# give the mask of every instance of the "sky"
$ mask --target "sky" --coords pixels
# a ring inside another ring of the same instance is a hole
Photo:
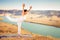
[[[22,10],[22,4],[25,3],[25,9],[29,9],[29,8],[32,4],[32,10],[60,10],[60,0],[0,0],[0,11],[1,9],[4,10],[12,10],[13,9]]]

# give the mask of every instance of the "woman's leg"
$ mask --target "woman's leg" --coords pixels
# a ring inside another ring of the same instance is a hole
[[[19,22],[17,23],[18,27],[18,33],[20,36],[21,32],[21,26],[22,22]]]
[[[9,16],[6,16],[6,18],[13,22],[17,22],[18,20],[18,18],[13,18]]]

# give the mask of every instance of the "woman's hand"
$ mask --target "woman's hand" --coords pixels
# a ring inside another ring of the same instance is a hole
[[[23,9],[25,6],[24,2],[22,5]]]
[[[30,9],[32,9],[32,6],[30,6]]]
[[[33,8],[32,7],[31,5],[28,11],[29,11]]]

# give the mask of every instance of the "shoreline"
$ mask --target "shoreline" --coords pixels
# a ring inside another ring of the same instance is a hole
[[[7,28],[9,29],[10,28],[13,29],[11,31],[13,30],[14,31],[15,30],[16,32],[15,33],[18,32],[16,31],[17,29],[16,25],[10,24],[5,22],[0,22],[1,23],[0,27],[1,27],[0,30],[3,30],[3,29],[1,29],[1,28],[3,28],[3,27],[5,25],[6,28],[4,28],[4,31],[7,31]],[[47,39],[58,39],[53,37],[49,36],[46,37],[46,36],[38,35],[38,34],[34,34],[26,30],[25,30],[22,28],[22,34],[26,34],[27,33],[27,34],[31,34],[33,36],[33,38],[37,39],[35,37],[38,37],[39,40],[39,37],[42,37],[44,39],[44,38],[47,38]],[[12,26],[12,27],[8,27],[8,26]],[[0,35],[1,35],[1,31],[0,31]],[[2,24],[3,24],[3,25]],[[2,26],[2,27],[1,26]],[[14,33],[14,32],[13,32]],[[5,33],[6,34],[6,33]],[[11,34],[11,33],[10,33]],[[31,39],[31,38],[30,38]],[[60,38],[59,39],[60,39]]]
[[[52,26],[57,28],[60,28],[60,25],[59,25],[60,21],[59,20],[56,20],[56,22],[54,22],[55,21],[55,19],[51,19],[52,21],[49,20],[51,18],[48,18],[45,16],[45,18],[43,17],[44,19],[41,18],[41,21],[39,17],[39,21],[38,18],[34,18],[32,19],[30,17],[27,17],[27,19],[25,20],[25,22],[36,23],[36,24],[42,24],[42,25]],[[13,15],[14,17],[20,17],[20,16],[15,16],[15,15]],[[3,18],[0,17],[0,20],[3,20]],[[44,19],[46,19],[45,21]],[[57,23],[59,21],[59,23]],[[57,18],[57,17],[56,17]],[[46,18],[47,18],[47,19]]]
[[[27,22],[39,24],[50,26],[57,27],[55,28],[60,28],[60,20],[59,22],[60,19],[60,18],[59,18],[55,16],[51,17],[53,18],[47,18],[45,15],[43,18],[33,18],[32,20],[30,16],[33,14],[30,14],[28,18],[27,16],[27,19],[25,21]],[[12,15],[15,17],[19,17],[21,16],[16,16]],[[3,18],[0,18],[0,20],[3,20]],[[51,19],[52,21],[49,20]],[[34,15],[36,15],[35,13]],[[1,15],[1,14],[0,13],[0,15]],[[55,20],[55,18],[56,18],[56,19]]]
[[[1,23],[1,25],[0,25],[0,35],[1,35],[1,30],[5,31],[5,34],[6,34],[8,33],[11,34],[10,32],[12,32],[12,34],[17,32],[17,28],[16,25],[14,25],[6,22],[0,22]],[[46,37],[46,36],[42,36],[42,35],[35,34],[28,31],[27,30],[25,30],[22,28],[22,34],[31,34],[33,36],[33,39],[34,37],[43,37],[43,39],[46,38],[48,39],[49,38],[49,39],[58,39],[50,36],[48,36]],[[2,29],[1,28],[4,28],[4,30]],[[11,28],[10,26],[12,26]],[[13,32],[13,31],[15,31],[15,32]],[[2,25],[2,24],[4,24]],[[11,29],[13,29],[11,30]],[[14,30],[12,31],[12,30]],[[8,32],[6,33],[6,32]],[[2,26],[2,27],[1,26]],[[7,31],[8,30],[8,31]],[[9,30],[10,30],[10,31]],[[4,33],[3,33],[4,34]],[[59,38],[60,39],[60,38]]]
[[[37,24],[45,25],[48,26],[52,26],[58,28],[60,28],[60,26],[51,25],[40,23],[32,22],[28,21],[24,21],[27,22]]]

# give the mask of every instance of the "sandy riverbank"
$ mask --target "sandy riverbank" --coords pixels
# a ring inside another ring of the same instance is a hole
[[[31,17],[28,16],[26,20],[26,21],[36,23],[49,25],[53,26],[60,27],[60,18],[56,16],[49,17],[40,15],[41,16],[37,15],[33,14],[35,15],[30,15]]]
[[[25,34],[31,34],[32,36],[32,38],[30,38],[18,37],[20,38],[16,37],[5,38],[1,38],[0,40],[60,40],[60,39],[55,38],[51,37],[47,36],[49,37],[41,36],[40,36],[36,34],[34,34],[22,28],[22,32],[20,33]],[[17,27],[16,26],[18,25],[11,24],[4,22],[0,22],[0,35],[5,34],[12,34],[17,33]],[[13,30],[13,31],[12,32],[12,30]]]
[[[4,19],[0,17],[0,20],[2,20]]]

